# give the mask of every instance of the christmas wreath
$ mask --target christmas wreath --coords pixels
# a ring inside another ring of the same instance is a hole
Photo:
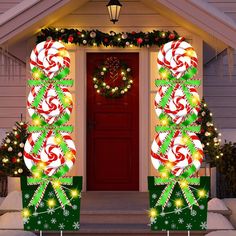
[[[131,68],[126,64],[122,62],[116,57],[109,57],[102,63],[96,68],[93,74],[93,81],[94,87],[99,94],[106,97],[120,97],[125,94],[131,89],[133,82],[131,75]]]

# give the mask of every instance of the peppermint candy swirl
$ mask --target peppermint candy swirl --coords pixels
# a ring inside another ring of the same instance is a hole
[[[70,151],[70,157],[66,157],[64,153],[62,151],[59,145],[60,144],[57,144],[55,135],[53,131],[49,131],[46,138],[43,143],[41,150],[36,155],[31,153],[32,150],[37,140],[41,135],[41,133],[31,133],[28,138],[25,144],[24,153],[24,161],[28,169],[31,170],[34,165],[39,166],[42,162],[44,167],[43,171],[46,175],[51,176],[56,173],[59,168],[64,165],[69,166],[69,170],[73,165],[75,161],[75,157],[76,151],[75,146],[69,134],[67,133],[61,133],[63,139],[68,147]]]
[[[192,97],[196,101],[196,105],[193,109],[187,100],[183,91],[182,90],[181,85],[177,84],[174,89],[168,102],[164,109],[158,106],[168,87],[166,86],[158,87],[157,93],[155,99],[155,110],[158,117],[160,116],[160,114],[164,112],[164,113],[169,115],[174,123],[179,124],[183,122],[187,115],[191,113],[195,113],[197,115],[199,111],[200,107],[200,99],[196,89],[193,87],[189,87],[189,92],[191,93]]]
[[[189,67],[197,67],[198,60],[197,57],[196,53],[192,46],[188,43],[184,41],[183,42],[184,38],[179,39],[181,40],[176,41],[172,41],[163,45],[160,50],[158,54],[158,58],[157,60],[159,69],[162,67],[170,69],[174,77],[179,78],[184,74]]]
[[[62,115],[67,113],[70,117],[73,107],[72,96],[68,89],[65,87],[61,87],[61,89],[69,105],[70,106],[64,107],[62,104],[53,85],[51,84],[50,84],[47,89],[38,107],[33,107],[32,104],[40,90],[40,86],[32,87],[32,88],[28,97],[27,105],[28,111],[31,117],[36,113],[36,114],[40,114],[45,120],[48,124],[52,124],[58,120]]]
[[[161,164],[162,165],[166,166],[167,165],[169,166],[172,173],[177,176],[181,175],[186,167],[190,165],[194,165],[198,171],[199,167],[200,168],[203,157],[203,151],[201,143],[197,135],[191,132],[188,132],[188,134],[196,148],[196,156],[192,156],[188,148],[183,142],[183,136],[181,132],[182,131],[177,130],[166,153],[167,154],[159,154],[159,150],[168,133],[158,133],[155,138],[155,139],[152,144],[151,151],[151,158],[154,168],[158,170]]]
[[[42,69],[47,77],[52,78],[63,68],[66,67],[70,68],[70,59],[69,54],[64,45],[58,42],[50,40],[51,41],[45,41],[38,44],[36,46],[32,52],[30,58],[30,66],[32,70],[35,67]]]

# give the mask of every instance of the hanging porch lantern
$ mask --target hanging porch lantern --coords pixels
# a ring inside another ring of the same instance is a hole
[[[111,21],[115,24],[115,22],[117,22],[119,18],[120,10],[122,6],[122,4],[118,1],[120,0],[110,0],[108,4],[107,5],[108,10],[109,14],[110,20]]]

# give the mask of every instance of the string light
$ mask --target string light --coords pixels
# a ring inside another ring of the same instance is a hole
[[[166,71],[164,71],[160,73],[161,78],[164,79],[168,78],[169,73]]]
[[[54,199],[52,198],[47,201],[47,205],[51,208],[55,207],[56,203]]]
[[[194,102],[195,105],[199,103],[199,97],[197,96],[193,96],[191,100],[193,104]]]
[[[31,214],[29,209],[28,208],[24,208],[21,213],[24,219],[25,218],[29,218]]]
[[[79,196],[79,191],[76,189],[74,189],[70,191],[70,193],[73,199],[74,198],[75,198]]]
[[[173,168],[173,164],[171,162],[167,162],[165,165],[168,169],[172,169]]]
[[[54,180],[52,183],[55,188],[59,188],[61,186],[61,182],[58,180]]]
[[[158,215],[158,213],[156,209],[155,208],[151,208],[148,213],[149,213],[149,217],[152,218],[156,218]]]
[[[180,181],[179,182],[179,183],[182,189],[183,188],[184,188],[188,186],[188,182],[186,180],[182,180]]]
[[[33,177],[36,178],[40,178],[41,176],[41,172],[37,171],[34,171],[33,173]]]
[[[188,138],[186,137],[182,137],[181,141],[181,145],[182,143],[183,145],[188,143]]]
[[[63,57],[67,57],[68,55],[68,54],[67,50],[60,50],[59,53],[60,56]]]
[[[183,206],[183,202],[182,199],[176,199],[175,202],[174,202],[176,207],[179,208],[182,206]]]
[[[200,160],[202,156],[200,152],[198,151],[196,151],[193,155],[193,159],[196,160]]]
[[[38,126],[38,124],[39,126],[41,122],[39,118],[35,118],[37,119],[33,119],[33,121],[32,121],[34,125]]]
[[[41,161],[37,163],[37,166],[42,170],[44,170],[46,167],[47,166],[45,162]]]
[[[164,171],[160,173],[161,177],[164,178],[168,178],[169,177],[168,172]]]
[[[168,119],[166,118],[164,118],[160,120],[161,125],[163,126],[167,126],[169,123]]]
[[[40,78],[42,74],[41,73],[40,71],[36,71],[32,73],[33,78],[36,79]]]
[[[70,104],[71,104],[72,100],[71,96],[65,96],[64,101],[65,103]]]
[[[206,191],[204,190],[199,190],[198,193],[198,195],[200,198],[204,198],[206,195]]]
[[[68,160],[72,160],[74,158],[74,154],[73,153],[69,151],[69,153],[68,151],[65,155],[65,158]]]
[[[62,143],[62,137],[58,136],[54,138],[54,142],[58,145]]]

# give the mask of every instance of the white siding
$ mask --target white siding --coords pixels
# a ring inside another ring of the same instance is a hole
[[[26,95],[25,91],[26,87],[25,70],[25,65],[13,57],[2,51],[0,51],[0,128],[5,130],[10,129],[13,125],[15,121],[19,121],[22,113],[24,119],[25,118],[26,106]]]
[[[228,56],[226,50],[216,59],[215,59],[208,64],[204,66],[204,82],[203,93],[207,103],[208,103],[209,107],[213,114],[213,117],[217,127],[222,131],[223,137],[222,139],[236,141],[236,136],[233,135],[236,133],[236,53],[234,50],[234,65],[231,72],[229,69],[228,62]]]

